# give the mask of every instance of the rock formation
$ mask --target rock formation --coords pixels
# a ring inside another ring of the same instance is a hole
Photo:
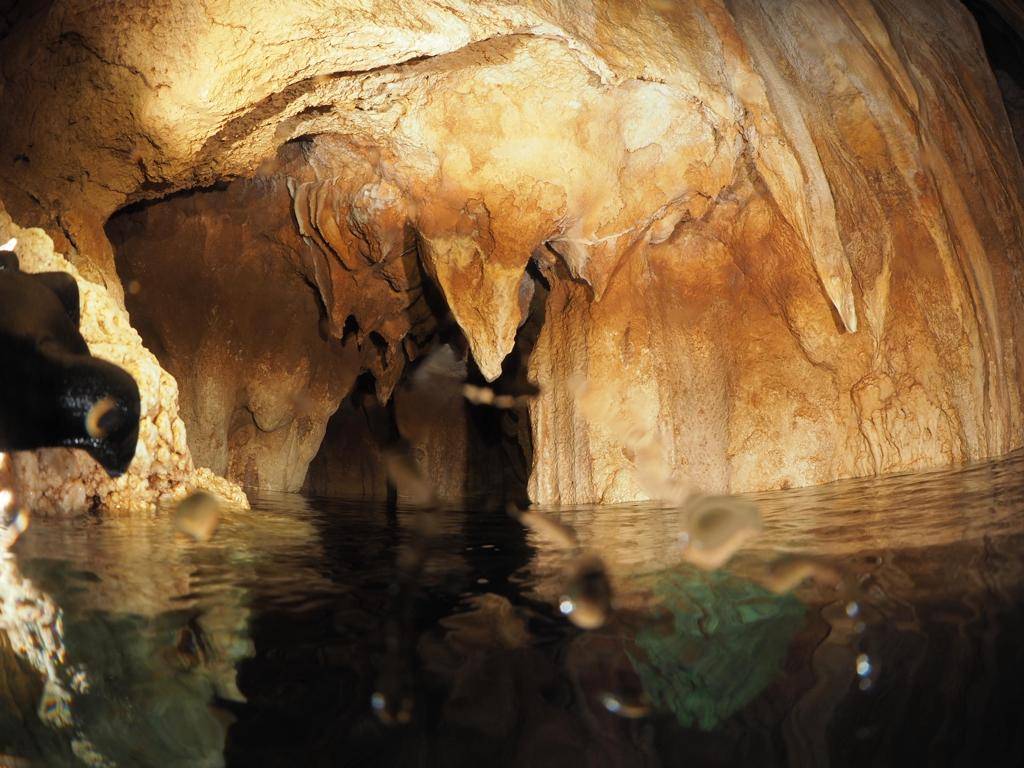
[[[4,459],[9,463],[1,486],[13,485],[20,503],[37,513],[74,513],[94,509],[145,509],[180,498],[196,487],[204,487],[232,503],[247,506],[246,498],[238,487],[194,465],[186,442],[185,429],[177,411],[177,387],[173,378],[161,368],[155,357],[144,348],[137,332],[131,328],[126,311],[117,305],[104,288],[81,277],[77,270],[53,249],[52,240],[40,229],[20,229],[0,206],[0,238],[17,237],[20,265],[25,272],[68,271],[78,282],[81,298],[81,331],[93,355],[117,364],[134,377],[140,389],[142,415],[137,452],[127,473],[112,480],[101,466],[85,452],[59,448],[12,454]]]
[[[182,5],[146,0],[102,5],[67,0],[17,15],[1,29],[0,195],[20,219],[46,226],[82,273],[122,297],[147,341],[180,383],[192,450],[216,469],[265,487],[298,488],[336,410],[364,371],[384,403],[451,320],[469,343],[468,375],[503,385],[512,370],[542,387],[527,413],[505,414],[482,433],[467,408],[429,433],[419,460],[449,489],[468,488],[465,464],[477,461],[473,433],[498,435],[529,463],[529,494],[535,502],[611,502],[662,496],[672,488],[747,491],[959,462],[1006,452],[1024,442],[1021,400],[1024,371],[1024,174],[1007,111],[1020,84],[1005,70],[998,86],[973,17],[957,0],[798,0],[782,4],[756,0],[530,2],[258,3],[224,0]],[[1013,29],[1013,7],[994,0],[989,6]],[[380,488],[379,474],[353,485]]]

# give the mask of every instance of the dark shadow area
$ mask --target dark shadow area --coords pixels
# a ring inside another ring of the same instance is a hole
[[[495,468],[495,481],[500,481],[500,496],[503,501],[514,503],[523,508],[529,505],[527,487],[532,466],[532,434],[528,407],[525,403],[507,409],[469,403],[470,423],[475,432],[475,440],[489,458],[488,463]],[[532,294],[527,315],[517,332],[513,349],[503,362],[501,376],[489,385],[474,363],[469,366],[468,383],[477,386],[491,386],[496,396],[529,397],[537,393],[536,385],[528,379],[529,361],[544,323],[549,288],[532,260],[528,263],[527,274],[533,283]],[[466,495],[471,498],[488,492],[486,486],[473,486],[470,482],[474,479],[471,475],[467,480]]]
[[[1024,157],[1024,7],[1014,0],[962,0],[965,6],[975,18],[987,56],[1000,89],[1019,153]]]
[[[1016,767],[1024,760],[1024,568],[1022,523],[1024,451],[1004,459],[960,469],[859,480],[760,496],[767,526],[761,538],[718,571],[702,571],[679,561],[674,512],[627,505],[570,509],[557,518],[608,564],[614,602],[603,622],[585,631],[561,614],[577,555],[536,535],[524,547],[521,530],[506,516],[468,508],[437,509],[428,533],[414,510],[286,494],[253,495],[253,511],[227,516],[211,542],[176,540],[167,516],[89,520],[35,519],[3,564],[4,595],[19,595],[18,620],[0,630],[0,753],[31,765],[71,765],[85,743],[109,765],[554,767],[930,765]],[[759,581],[782,554],[780,543],[848,575],[844,588],[816,580],[779,595]],[[51,651],[53,682],[86,680],[64,704],[70,725],[62,728],[43,718],[63,705],[46,694],[36,649]],[[22,646],[20,627],[43,644]],[[879,511],[893,524],[872,526]]]
[[[226,754],[230,766],[460,766],[831,765],[835,766],[928,764],[1012,766],[1024,756],[1019,679],[1024,670],[1024,654],[1016,640],[1023,628],[1019,588],[1002,584],[989,594],[965,582],[945,595],[918,595],[908,616],[898,619],[900,593],[877,597],[879,612],[862,638],[846,637],[829,604],[805,606],[791,596],[775,596],[733,577],[676,570],[660,573],[656,585],[662,614],[622,612],[602,630],[584,633],[562,620],[554,606],[534,601],[523,588],[504,589],[502,585],[521,583],[534,551],[507,549],[509,533],[493,517],[468,514],[461,533],[444,534],[435,542],[442,560],[399,601],[394,559],[410,535],[401,524],[381,529],[382,511],[337,510],[323,501],[324,575],[345,591],[335,602],[299,613],[287,608],[260,611],[251,625],[256,654],[239,665],[239,686],[249,703],[234,707]],[[864,569],[912,574],[914,583],[942,581],[940,562],[961,561],[963,545],[946,548],[865,553],[857,559]],[[660,706],[639,720],[607,709],[606,695],[642,689]],[[520,646],[503,639],[503,615],[485,608],[509,600],[529,640]],[[860,689],[854,668],[859,652],[881,665],[871,691]],[[375,711],[375,702],[389,702],[404,696],[401,717]],[[997,550],[1005,554],[1020,544],[1006,541]]]
[[[131,321],[146,346],[177,382],[180,414],[186,426],[188,444],[196,463],[250,486],[282,490],[298,490],[305,474],[305,457],[314,453],[317,430],[347,391],[360,360],[352,350],[321,334],[322,305],[319,295],[295,264],[301,239],[288,236],[292,226],[287,189],[283,183],[243,180],[228,185],[176,194],[154,202],[133,205],[112,216],[106,226]]]
[[[17,30],[18,26],[28,23],[35,17],[48,12],[53,4],[53,0],[0,0],[0,44],[7,37]]]
[[[291,763],[314,766],[374,766],[439,764],[470,765],[492,753],[496,745],[489,733],[474,733],[473,714],[465,725],[451,725],[447,702],[451,694],[448,652],[440,622],[466,610],[467,601],[478,595],[498,595],[528,609],[538,636],[551,636],[558,619],[552,608],[524,597],[512,576],[525,567],[534,551],[524,545],[521,527],[505,515],[458,512],[445,520],[460,521],[432,540],[429,573],[410,583],[399,565],[402,551],[415,543],[407,512],[396,518],[387,515],[384,505],[356,505],[312,498],[320,544],[327,556],[318,567],[323,577],[341,588],[341,594],[297,616],[288,608],[260,612],[249,626],[255,654],[239,666],[238,686],[249,701],[245,705],[217,702],[235,721],[229,729],[225,756],[229,766],[277,766]],[[489,656],[488,665],[508,662],[528,676],[540,665],[556,699],[567,700],[572,694],[558,677],[555,659],[542,652],[533,659],[506,657],[500,649],[478,649]],[[506,707],[493,700],[482,717],[492,717]],[[516,695],[506,687],[513,679],[503,675],[501,695]],[[488,618],[477,619],[484,629]]]

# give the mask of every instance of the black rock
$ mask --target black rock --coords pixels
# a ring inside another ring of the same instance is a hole
[[[34,450],[45,447],[69,447],[87,450],[113,477],[125,473],[134,456],[139,433],[140,397],[136,381],[120,367],[92,356],[79,330],[80,300],[76,281],[66,273],[21,273],[16,255],[0,251],[0,451]]]

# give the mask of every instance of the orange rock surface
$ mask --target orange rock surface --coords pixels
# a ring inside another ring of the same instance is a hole
[[[959,462],[1003,453],[1024,443],[1024,173],[1006,109],[972,16],[955,0],[765,2],[761,0],[526,2],[311,2],[67,2],[16,20],[0,43],[4,64],[0,106],[0,196],[19,222],[45,225],[81,272],[121,296],[124,264],[164,286],[187,281],[210,313],[179,323],[156,298],[146,320],[182,390],[193,449],[233,476],[271,487],[297,488],[332,414],[360,372],[370,370],[385,401],[429,342],[434,322],[451,313],[484,380],[499,379],[533,306],[537,338],[519,364],[542,389],[526,415],[530,497],[542,503],[609,502],[668,496],[690,485],[717,492],[763,489]],[[225,190],[169,197],[234,180]]]

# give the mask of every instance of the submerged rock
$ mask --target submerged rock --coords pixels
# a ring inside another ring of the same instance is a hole
[[[751,701],[775,678],[784,661],[790,641],[802,625],[805,607],[791,595],[777,596],[751,584],[722,573],[696,574],[670,571],[660,575],[654,589],[664,609],[672,615],[672,630],[668,632],[655,626],[643,628],[635,637],[636,649],[629,656],[653,704],[672,712],[682,725],[709,731]]]

